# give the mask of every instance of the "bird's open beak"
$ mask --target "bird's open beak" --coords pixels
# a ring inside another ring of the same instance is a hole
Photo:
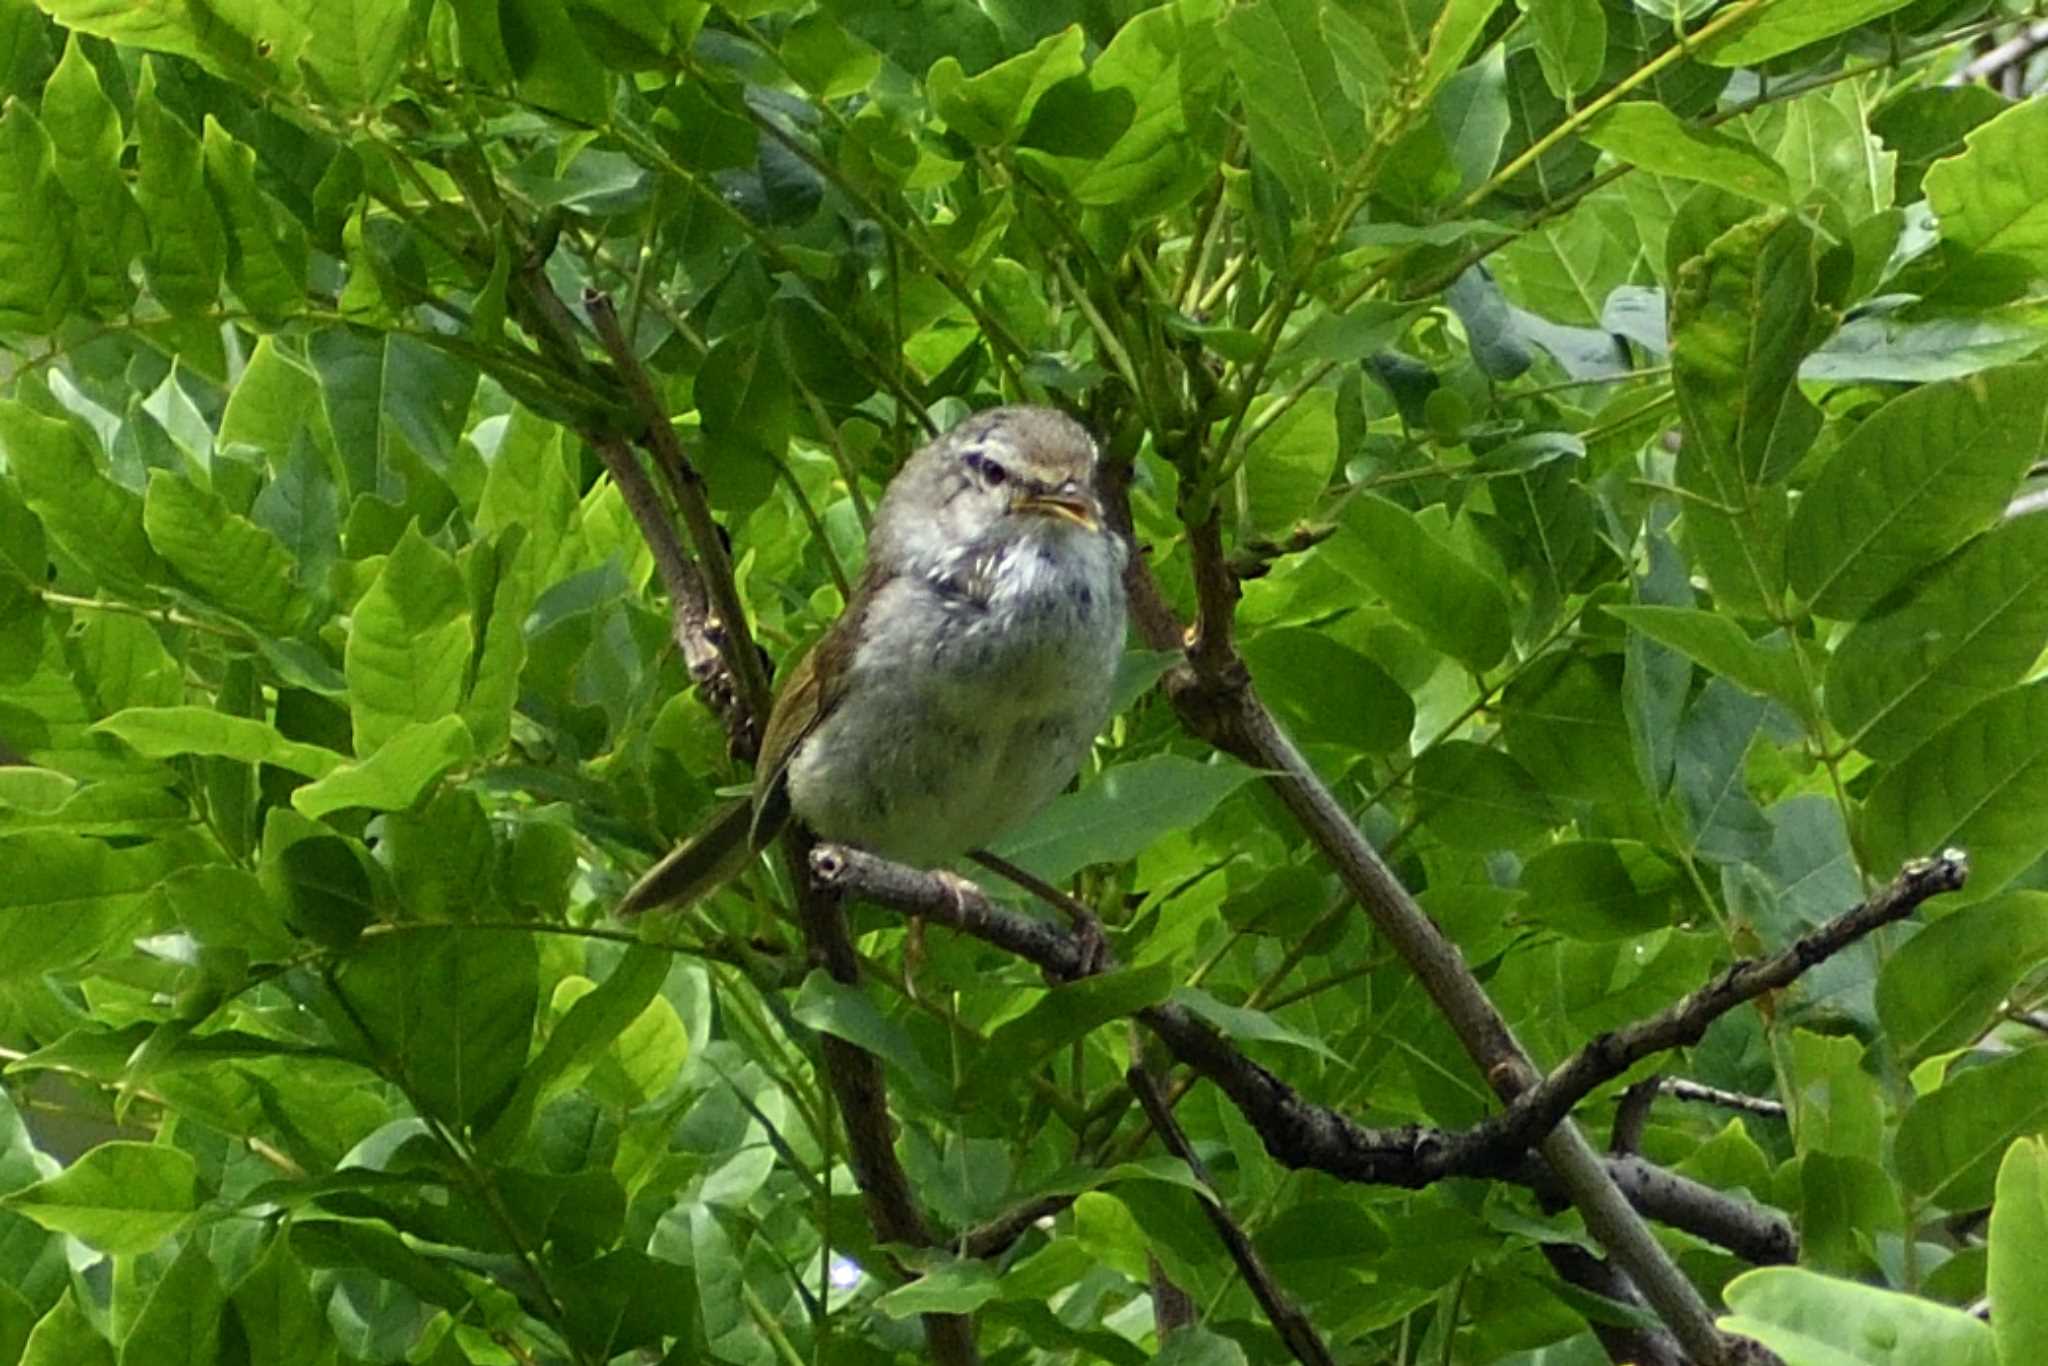
[[[1100,531],[1100,521],[1097,506],[1092,498],[1081,494],[1044,493],[1027,495],[1018,499],[1014,505],[1015,511],[1064,519],[1090,532]]]

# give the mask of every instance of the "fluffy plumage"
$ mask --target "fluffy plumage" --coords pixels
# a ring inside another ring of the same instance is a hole
[[[766,730],[750,813],[720,812],[700,835],[668,857],[627,894],[621,913],[706,894],[768,841],[792,813],[818,835],[918,866],[942,865],[1030,817],[1071,779],[1109,714],[1112,685],[1124,638],[1123,542],[1102,526],[1094,488],[1097,452],[1085,429],[1053,409],[1007,406],[976,414],[916,452],[891,483],[876,513],[866,569],[845,611],[784,684]]]

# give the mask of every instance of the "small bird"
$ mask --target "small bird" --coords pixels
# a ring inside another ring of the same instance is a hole
[[[1049,407],[1009,406],[976,413],[915,452],[891,482],[873,517],[866,567],[843,612],[791,673],[775,701],[764,735],[752,796],[730,802],[630,888],[618,907],[621,916],[701,898],[735,875],[793,816],[821,839],[852,844],[888,859],[928,869],[943,865],[1025,821],[1069,783],[1110,714],[1114,680],[1125,637],[1124,541],[1104,525],[1095,483],[1097,447],[1083,426]]]

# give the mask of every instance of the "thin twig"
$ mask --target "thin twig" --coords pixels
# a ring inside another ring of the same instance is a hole
[[[1183,1133],[1156,1081],[1140,1064],[1129,1069],[1125,1078],[1163,1144],[1210,1193],[1212,1198],[1200,1202],[1202,1211],[1275,1330],[1292,1355],[1306,1366],[1334,1366],[1335,1360],[1313,1324],[1271,1276],[1251,1242],[1226,1209],[1205,1166]]]
[[[1659,1093],[1676,1100],[1709,1104],[1769,1118],[1784,1119],[1789,1111],[1782,1102],[1726,1090],[1679,1078],[1666,1077],[1659,1082]]]

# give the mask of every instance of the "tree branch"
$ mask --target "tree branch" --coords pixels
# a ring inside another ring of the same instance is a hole
[[[1887,887],[1864,902],[1819,926],[1770,958],[1735,962],[1713,981],[1658,1014],[1593,1039],[1543,1079],[1513,1098],[1506,1109],[1479,1127],[1495,1130],[1505,1147],[1519,1151],[1550,1128],[1593,1089],[1627,1071],[1636,1061],[1662,1051],[1698,1042],[1714,1020],[1761,994],[1788,986],[1809,969],[1885,925],[1907,917],[1930,897],[1962,888],[1968,875],[1968,858],[1959,850],[1950,850],[1935,858],[1909,863]]]
[[[1453,1176],[1507,1179],[1562,1199],[1561,1181],[1549,1167],[1525,1151],[1502,1155],[1491,1139],[1414,1126],[1373,1130],[1332,1109],[1310,1102],[1190,1012],[1168,1003],[1139,1011],[1136,1019],[1164,1042],[1177,1059],[1222,1089],[1258,1133],[1272,1156],[1286,1166],[1319,1170],[1349,1181],[1417,1189]],[[1052,981],[1067,981],[1116,967],[1113,961],[1093,961],[1085,939],[1053,923],[1001,907],[979,889],[890,862],[853,848],[822,843],[812,850],[810,868],[822,884],[899,913],[922,916],[1015,954],[1039,967]],[[1630,1157],[1607,1160],[1620,1189],[1642,1212],[1760,1263],[1786,1261],[1796,1255],[1796,1236],[1784,1218]],[[1005,1247],[1030,1223],[1060,1206],[1033,1205],[970,1235],[973,1248],[987,1255]]]
[[[664,404],[622,329],[609,294],[586,289],[582,303],[601,342],[619,372],[643,428],[642,435],[664,475],[703,570],[711,616],[705,627],[735,681],[756,742],[772,705],[766,668],[752,641],[744,606],[739,597],[727,544],[712,515],[702,478],[684,452]]]
[[[1140,1064],[1129,1068],[1125,1078],[1163,1144],[1213,1196],[1199,1204],[1251,1292],[1292,1355],[1306,1366],[1335,1366],[1335,1360],[1313,1324],[1272,1277],[1246,1235],[1224,1207],[1204,1164],[1187,1141],[1155,1079]]]

